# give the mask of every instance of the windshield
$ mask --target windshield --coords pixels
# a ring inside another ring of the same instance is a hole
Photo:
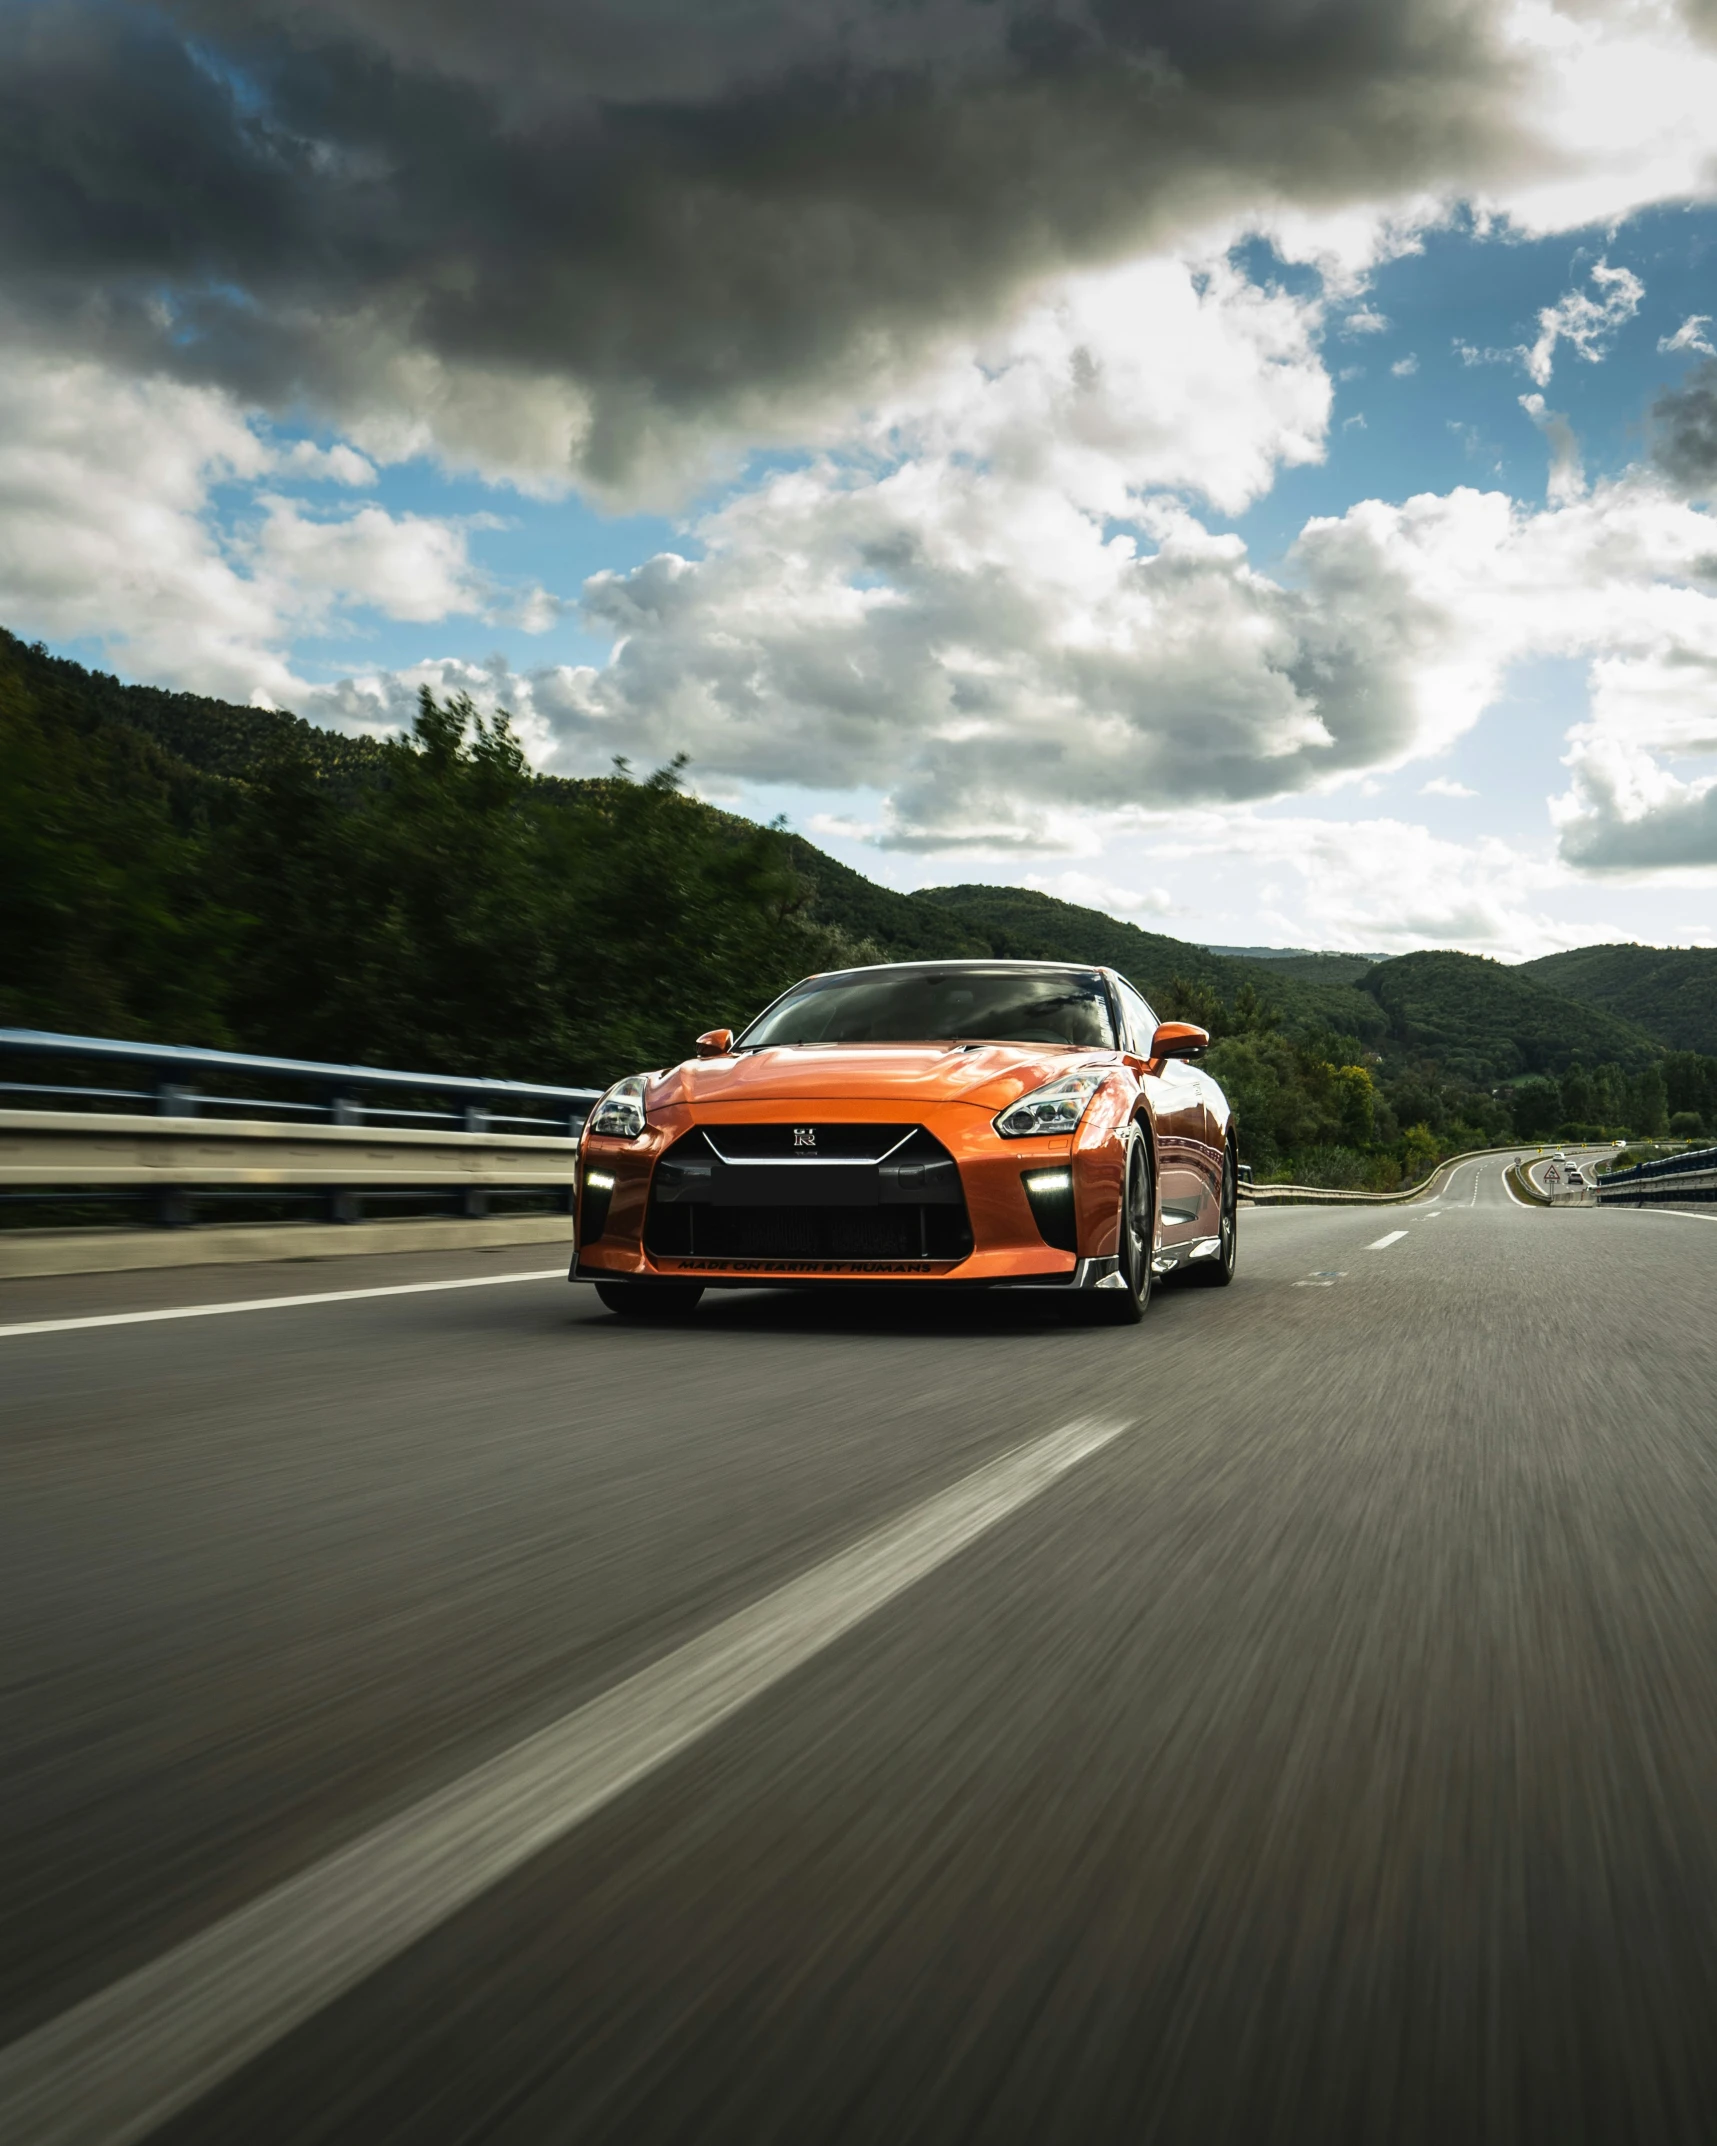
[[[806,982],[761,1016],[740,1039],[741,1047],[858,1043],[997,1041],[1061,1044],[1090,1048],[1115,1047],[1106,988],[1098,972],[992,967],[953,968],[902,966],[840,973]]]

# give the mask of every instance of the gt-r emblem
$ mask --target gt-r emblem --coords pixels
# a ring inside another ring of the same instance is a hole
[[[815,1129],[808,1127],[795,1127],[793,1134],[793,1144],[795,1148],[814,1149],[816,1145]]]

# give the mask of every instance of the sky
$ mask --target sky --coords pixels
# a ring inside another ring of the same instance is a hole
[[[0,0],[0,624],[126,678],[281,707],[348,731],[402,727],[423,684],[509,710],[536,765],[570,775],[685,756],[698,794],[799,831],[888,885],[1025,883],[1194,941],[1399,951],[1445,945],[1515,960],[1598,940],[1717,944],[1717,8],[1709,0],[618,0]]]

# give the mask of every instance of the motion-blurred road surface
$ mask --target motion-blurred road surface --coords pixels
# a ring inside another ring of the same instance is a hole
[[[354,1298],[347,1291],[540,1270],[541,1250],[16,1283],[0,1288],[0,1324],[337,1291],[324,1303],[0,1336],[0,2043],[0,2136],[37,2141],[732,2142],[1682,2141],[1707,2135],[1717,2109],[1717,1222],[1687,1213],[1520,1207],[1490,1158],[1405,1208],[1246,1212],[1235,1286],[1165,1288],[1140,1329],[1094,1330],[1041,1299],[714,1294],[683,1329],[631,1327],[558,1278]]]

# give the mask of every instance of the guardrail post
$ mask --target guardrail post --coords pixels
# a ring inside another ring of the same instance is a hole
[[[190,1199],[186,1189],[179,1187],[162,1187],[153,1195],[153,1213],[155,1226],[166,1228],[180,1228],[189,1226],[192,1219]]]
[[[489,1197],[486,1189],[470,1188],[461,1195],[461,1213],[468,1219],[483,1219],[489,1214]],[[490,1113],[480,1105],[469,1102],[464,1109],[464,1130],[469,1134],[484,1134],[490,1130]]]
[[[329,1105],[330,1119],[334,1125],[357,1126],[364,1123],[365,1114],[363,1105],[355,1098],[346,1094],[336,1094],[331,1097]]]
[[[362,1219],[362,1204],[360,1194],[346,1189],[332,1189],[328,1195],[328,1205],[329,1219],[336,1224],[354,1224]]]
[[[152,1207],[155,1226],[165,1228],[182,1228],[190,1225],[192,1217],[189,1195],[183,1187],[167,1186],[159,1189],[153,1196]],[[155,1093],[156,1115],[170,1117],[188,1117],[197,1115],[195,1094],[180,1083],[166,1082],[157,1085]]]

